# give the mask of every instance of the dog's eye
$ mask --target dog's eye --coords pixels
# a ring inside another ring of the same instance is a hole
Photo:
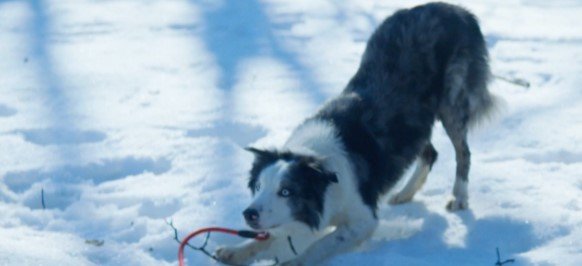
[[[261,187],[260,183],[256,183],[255,187],[255,191],[258,192],[259,191]]]
[[[278,194],[283,197],[289,197],[291,195],[291,191],[288,189],[284,189],[286,188],[282,189],[281,189]]]

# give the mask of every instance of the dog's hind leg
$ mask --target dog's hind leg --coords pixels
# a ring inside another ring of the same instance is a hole
[[[468,208],[468,176],[470,167],[471,157],[467,139],[468,128],[486,116],[492,108],[494,101],[487,89],[487,85],[490,74],[488,62],[486,45],[475,20],[471,19],[475,37],[469,44],[467,49],[458,50],[451,59],[445,73],[445,95],[440,104],[438,115],[448,136],[451,140],[455,150],[456,160],[456,173],[453,194],[454,198],[447,204],[447,209],[451,211]]]
[[[468,130],[467,125],[467,120],[462,118],[462,111],[459,110],[455,112],[446,112],[446,114],[441,114],[441,120],[447,134],[451,140],[455,150],[456,160],[456,173],[453,191],[453,198],[446,206],[448,210],[453,211],[468,208],[468,177],[470,166],[470,159],[471,155],[467,141],[467,134]]]
[[[437,158],[438,154],[431,143],[429,142],[418,157],[417,166],[409,181],[402,190],[393,196],[390,200],[390,204],[400,204],[405,203],[411,201],[417,191],[423,186],[432,167]]]

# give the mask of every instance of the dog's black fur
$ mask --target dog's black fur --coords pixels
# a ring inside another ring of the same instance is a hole
[[[493,106],[493,100],[486,88],[490,75],[486,45],[476,18],[469,12],[457,6],[441,3],[431,3],[410,9],[404,9],[387,18],[378,28],[370,38],[359,69],[340,96],[328,103],[313,117],[307,120],[321,120],[330,122],[336,127],[342,142],[355,169],[361,196],[364,202],[375,211],[379,197],[387,192],[400,178],[405,170],[418,156],[432,166],[438,154],[430,142],[431,130],[436,119],[440,119],[454,144],[457,155],[457,177],[467,181],[470,161],[470,154],[466,139],[467,129]],[[249,188],[254,192],[254,183],[262,170],[278,160],[292,161],[302,156],[286,151],[266,151],[250,148],[256,156],[249,181]],[[310,226],[314,226],[316,218],[305,219]],[[326,185],[322,185],[318,192],[324,194]]]
[[[339,129],[340,136],[355,166],[361,194],[366,204],[376,210],[378,197],[390,189],[399,179],[404,171],[423,150],[429,144],[431,165],[436,159],[436,152],[430,143],[431,130],[436,118],[449,122],[451,131],[462,131],[463,138],[470,123],[491,106],[492,100],[486,89],[489,73],[486,45],[476,19],[472,14],[459,7],[442,3],[433,3],[406,10],[401,10],[385,20],[375,32],[369,41],[359,69],[340,96],[328,104],[312,119],[329,120]]]
[[[246,212],[256,214],[245,217],[249,225],[256,229],[281,227],[280,236],[274,235],[272,245],[265,245],[256,241],[237,247],[220,249],[216,252],[219,258],[237,264],[245,263],[259,252],[263,252],[261,256],[275,256],[292,265],[316,265],[324,259],[353,248],[369,237],[378,225],[376,213],[380,196],[386,193],[401,177],[405,169],[418,157],[418,166],[407,185],[389,201],[394,204],[409,202],[425,181],[430,170],[437,158],[437,153],[430,141],[432,127],[437,119],[441,121],[455,148],[457,164],[453,197],[446,207],[451,211],[468,208],[468,175],[470,164],[470,154],[467,138],[468,128],[491,110],[495,102],[486,88],[490,75],[486,45],[476,19],[472,14],[460,7],[442,3],[431,3],[410,9],[400,10],[383,22],[369,40],[358,71],[341,94],[329,102],[316,114],[297,127],[281,150],[248,149],[256,155],[248,185],[255,197]],[[301,243],[302,251],[289,253],[288,235],[301,235],[296,243]],[[317,230],[334,227],[333,233],[321,234]],[[259,189],[258,181],[267,184],[265,189]]]

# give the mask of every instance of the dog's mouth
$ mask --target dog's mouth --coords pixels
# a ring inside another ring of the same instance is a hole
[[[259,223],[257,222],[248,222],[247,220],[247,224],[253,229],[258,230],[262,229]]]
[[[253,229],[256,230],[265,230],[272,229],[276,228],[280,226],[281,225],[277,224],[271,226],[265,227],[261,226],[259,222],[251,222],[247,221],[247,225]]]

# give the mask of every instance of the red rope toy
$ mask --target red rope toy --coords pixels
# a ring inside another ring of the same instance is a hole
[[[269,234],[266,232],[257,232],[245,230],[235,230],[226,228],[216,227],[209,227],[200,229],[191,233],[182,240],[179,247],[178,256],[179,266],[184,266],[184,249],[188,244],[189,240],[203,233],[207,233],[207,237],[204,246],[205,246],[209,236],[210,232],[217,232],[230,234],[245,238],[249,238],[261,241],[267,240],[269,238]],[[214,259],[217,259],[205,251],[203,248],[197,249],[203,251],[207,255]]]

